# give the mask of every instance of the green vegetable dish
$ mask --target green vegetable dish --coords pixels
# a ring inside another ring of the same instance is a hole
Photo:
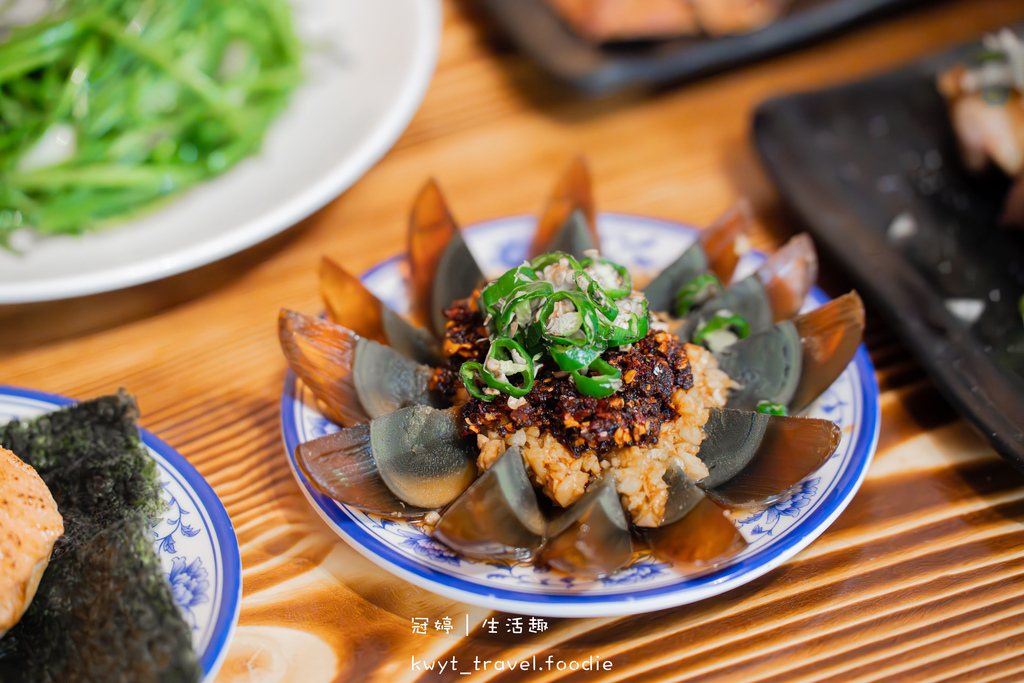
[[[286,3],[281,0],[198,1],[158,2],[151,0],[64,0],[34,24],[11,28],[5,40],[0,36],[0,244],[10,247],[11,234],[24,227],[45,235],[82,233],[137,214],[176,192],[217,175],[258,150],[268,126],[283,109],[300,77],[300,48]]]

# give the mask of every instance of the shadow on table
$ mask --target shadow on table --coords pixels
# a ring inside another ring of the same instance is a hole
[[[235,282],[254,268],[268,260],[299,238],[317,219],[319,212],[285,231],[243,251],[207,265],[177,275],[119,290],[69,299],[26,304],[0,305],[0,353],[32,348],[70,338],[94,333],[153,316],[213,294]]]

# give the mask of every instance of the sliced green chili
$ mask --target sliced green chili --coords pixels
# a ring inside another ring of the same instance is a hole
[[[764,414],[784,416],[788,415],[787,408],[783,405],[778,403],[765,400],[761,400],[757,405],[757,413]]]
[[[493,401],[495,391],[517,397],[526,395],[533,388],[538,360],[548,357],[563,371],[570,372],[581,394],[597,397],[608,397],[621,387],[621,371],[600,357],[606,348],[634,343],[648,334],[650,320],[646,300],[638,306],[620,300],[632,291],[632,279],[624,267],[602,258],[589,258],[578,261],[568,253],[552,252],[510,270],[483,289],[479,299],[480,308],[488,317],[491,342],[485,362],[466,362],[460,370],[460,376],[472,397],[487,401]],[[572,280],[565,291],[556,291],[553,284],[540,278],[542,269],[560,262],[572,272]],[[611,267],[617,275],[616,286],[608,290],[586,268],[598,265]],[[556,306],[567,310],[555,318]],[[626,306],[641,309],[635,313]]]
[[[610,396],[616,392],[620,386],[621,370],[602,359],[598,358],[591,364],[589,369],[598,373],[594,375],[583,375],[579,370],[571,373],[575,386],[582,394],[597,398],[604,398]]]
[[[519,287],[530,282],[535,282],[539,279],[533,269],[524,264],[510,270],[483,289],[480,296],[481,308],[485,313],[497,316],[499,309],[498,305],[500,301],[506,299]]]
[[[555,291],[549,282],[539,281],[522,284],[517,287],[506,300],[504,307],[499,313],[495,314],[497,321],[495,328],[499,336],[506,336],[511,337],[516,335],[509,332],[513,321],[518,321],[520,329],[524,329],[532,322],[533,302],[537,299],[548,297]]]
[[[482,363],[474,361],[470,361],[462,364],[460,371],[460,377],[467,391],[473,397],[485,401],[491,401],[497,398],[493,395],[485,394],[476,384],[477,377],[482,379],[486,377]]]
[[[553,345],[550,349],[550,354],[552,358],[562,371],[571,371],[580,370],[589,366],[600,356],[602,349],[591,347]]]
[[[566,344],[576,346],[593,346],[597,340],[597,335],[599,324],[596,306],[583,292],[575,291],[559,291],[553,293],[539,311],[537,321],[541,335],[547,339],[557,344]],[[549,332],[548,325],[556,304],[564,300],[571,301],[579,318],[579,325],[575,326],[565,334],[560,335]],[[571,337],[582,330],[583,337]]]
[[[610,323],[602,326],[602,334],[608,347],[619,346],[636,342],[647,335],[649,328],[649,314],[647,301],[643,300],[641,313],[628,312],[626,328]]]
[[[618,307],[613,297],[609,295],[594,278],[583,270],[578,270],[574,272],[574,281],[577,287],[589,295],[598,311],[606,318],[610,320],[614,320],[618,313]],[[584,286],[580,286],[582,281]]]
[[[699,327],[693,337],[693,342],[702,345],[710,334],[724,330],[733,330],[738,339],[743,339],[750,335],[750,326],[744,318],[727,310],[715,311],[712,317]]]
[[[566,259],[569,267],[573,270],[581,269],[581,265],[572,255],[562,252],[553,252],[541,255],[535,258],[529,265],[536,271],[541,271],[548,266],[558,262],[562,259]]]
[[[542,335],[539,323],[533,323],[526,328],[525,332],[521,332],[518,336],[525,349],[533,356],[547,352],[548,342]]]
[[[592,258],[585,258],[580,264],[585,268],[597,263],[608,265],[614,269],[621,279],[621,282],[618,287],[605,290],[609,296],[616,299],[628,296],[632,290],[632,283],[631,276],[626,268],[623,266],[603,258],[594,259]]]
[[[527,395],[534,385],[535,372],[533,359],[519,343],[512,339],[500,338],[493,341],[484,364],[482,375],[484,381],[488,386],[515,397]],[[511,363],[517,366],[522,365],[522,369],[515,369],[511,374],[520,374],[523,378],[523,386],[517,386],[511,383],[507,377],[510,373],[502,372],[507,378],[503,381],[487,367],[490,361],[495,361],[499,363]],[[516,355],[523,359],[523,364],[515,360]]]
[[[674,315],[678,318],[686,316],[693,308],[707,302],[711,298],[721,293],[723,288],[721,283],[715,275],[708,273],[695,277],[680,288],[676,295],[674,305]]]

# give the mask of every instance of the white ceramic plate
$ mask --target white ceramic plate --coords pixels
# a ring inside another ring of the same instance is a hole
[[[647,554],[603,581],[583,581],[534,565],[510,562],[486,562],[463,558],[426,535],[413,523],[367,514],[340,504],[315,490],[295,466],[295,446],[339,429],[321,414],[311,393],[289,372],[282,399],[282,428],[291,468],[307,498],[325,521],[358,551],[391,572],[419,586],[454,599],[502,611],[549,617],[591,617],[633,614],[681,605],[716,595],[760,577],[797,553],[824,531],[845,508],[862,483],[877,444],[880,417],[879,390],[866,349],[862,346],[840,377],[804,414],[833,421],[840,425],[842,439],[836,452],[815,472],[798,485],[791,497],[757,514],[737,513],[732,516],[749,545],[741,552],[715,569],[685,576]],[[636,272],[656,273],[673,261],[698,235],[692,227],[647,218],[604,213],[599,216],[603,252]],[[465,238],[484,271],[493,277],[523,262],[535,219],[521,216],[487,222],[467,229]],[[395,310],[406,309],[401,259],[392,258],[364,274],[364,283]],[[764,256],[749,253],[738,266],[736,278],[751,272]],[[820,289],[813,290],[804,308],[815,308],[829,299]]]
[[[143,442],[157,463],[168,508],[153,528],[154,543],[182,615],[192,629],[192,642],[204,671],[204,683],[213,681],[226,656],[231,636],[238,622],[241,598],[241,565],[239,548],[232,524],[220,500],[202,476],[177,452],[145,430],[140,430]],[[19,418],[29,418],[72,404],[73,400],[60,396],[0,384],[0,424]]]
[[[306,79],[281,117],[272,125],[259,155],[246,160],[224,175],[186,192],[152,214],[105,232],[78,237],[59,237],[38,241],[22,256],[0,251],[0,304],[60,299],[117,289],[161,278],[195,268],[247,248],[291,226],[327,203],[363,175],[395,142],[416,111],[432,76],[440,38],[441,15],[440,0],[292,0],[297,28],[307,46]]]

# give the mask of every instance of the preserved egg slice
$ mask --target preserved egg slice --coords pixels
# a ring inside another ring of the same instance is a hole
[[[614,476],[607,473],[599,479],[591,482],[583,496],[569,508],[563,510],[548,524],[547,531],[548,541],[542,554],[542,560],[551,567],[575,577],[597,579],[609,575],[629,563],[632,557],[632,545],[628,524],[616,489]]]
[[[410,313],[417,322],[428,327],[437,335],[444,335],[446,319],[443,312],[457,300],[469,297],[477,287],[483,284],[485,279],[462,236],[435,181],[430,179],[417,198],[411,215],[408,239]]]
[[[545,521],[540,509],[519,448],[514,447],[509,449],[487,470],[443,513],[434,533],[435,538],[467,557],[482,559],[527,561],[535,555],[544,542]]]
[[[709,469],[709,476],[699,484],[713,500],[729,508],[740,508],[764,505],[780,498],[788,489],[797,484],[820,466],[836,449],[840,440],[840,430],[836,424],[821,419],[770,415],[743,411],[714,408],[704,428],[706,436],[697,455]]]
[[[598,234],[589,172],[582,157],[576,157],[553,189],[551,197],[539,221],[537,229],[528,251],[529,259],[553,251],[562,251],[571,254],[577,258],[583,258],[585,249],[600,249],[600,238]]]

